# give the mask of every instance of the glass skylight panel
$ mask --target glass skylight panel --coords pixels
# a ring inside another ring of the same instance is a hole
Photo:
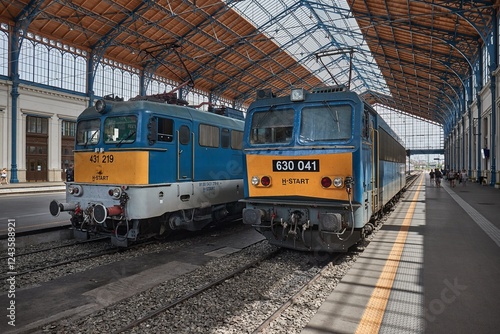
[[[329,67],[327,71],[321,63],[316,61],[316,54],[321,51],[333,51],[352,48],[356,51],[352,58],[353,68],[351,89],[360,93],[367,90],[377,91],[386,94],[390,94],[386,84],[370,52],[345,0],[324,0],[310,1],[283,0],[270,2],[264,7],[260,0],[248,0],[235,3],[228,1],[232,8],[272,39],[299,62],[305,66],[321,80],[328,84],[335,84],[335,80],[340,83],[347,83],[349,73],[344,70],[349,67],[350,56],[346,55],[321,60]],[[336,77],[334,81],[328,72],[333,73]]]

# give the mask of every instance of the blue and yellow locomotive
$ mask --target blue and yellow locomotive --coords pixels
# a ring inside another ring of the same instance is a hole
[[[257,100],[250,105],[246,119],[243,146],[246,169],[243,220],[244,224],[251,224],[273,244],[283,247],[301,250],[334,252],[346,250],[360,241],[373,230],[373,221],[381,210],[404,188],[406,152],[396,135],[371,106],[362,100],[356,93],[348,91],[342,86],[317,89],[309,93],[302,89],[292,89],[290,96],[276,97],[268,91],[259,91]]]
[[[176,229],[199,230],[212,222],[240,216],[244,205],[237,201],[243,197],[242,139],[244,122],[242,115],[232,110],[233,118],[188,107],[169,93],[146,97],[139,97],[125,102],[114,99],[100,100],[92,107],[88,108],[78,117],[74,155],[74,182],[67,182],[66,203],[51,201],[50,212],[57,216],[61,210],[70,212],[72,224],[80,238],[86,238],[92,233],[110,235],[113,243],[119,246],[126,246],[132,241],[153,236],[163,236]]]

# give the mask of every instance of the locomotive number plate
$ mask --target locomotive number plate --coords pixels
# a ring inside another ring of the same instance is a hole
[[[319,159],[301,160],[303,159],[290,159],[286,160],[272,160],[273,166],[273,171],[276,172],[319,172]]]

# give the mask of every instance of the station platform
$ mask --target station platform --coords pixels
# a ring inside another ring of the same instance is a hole
[[[4,183],[0,184],[0,195],[15,194],[31,193],[38,192],[50,192],[65,191],[65,183],[61,181],[59,182],[28,182],[10,183],[6,184]]]
[[[498,333],[500,329],[500,220],[499,216],[500,190],[475,183],[457,184],[453,189],[445,179],[440,188],[431,185],[428,174],[422,174],[412,187],[405,193],[404,197],[347,274],[324,302],[309,324],[303,329],[302,334],[345,333],[482,333]]]

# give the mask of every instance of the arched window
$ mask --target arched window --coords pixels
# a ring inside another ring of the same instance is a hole
[[[139,93],[139,78],[137,73],[138,71],[132,68],[125,68],[122,64],[105,59],[98,65],[94,81],[94,95],[102,97],[111,94],[121,97],[127,100],[138,95]]]
[[[1,23],[0,26],[0,75],[8,76],[9,66],[9,61],[8,63],[9,55],[8,56],[9,48],[9,41],[8,26],[5,24]]]
[[[64,53],[62,59],[62,88],[70,90],[75,90],[75,56],[70,53]]]
[[[122,70],[118,68],[114,68],[113,71],[113,86],[112,84],[113,89],[112,93],[116,96],[122,97],[123,95],[123,72]]]
[[[19,57],[19,76],[21,80],[34,81],[33,77],[34,71],[34,50],[35,48],[33,43],[29,40],[25,39],[22,44]]]
[[[86,66],[87,68],[86,60],[84,57],[80,56],[76,56],[74,60],[75,60],[75,91],[82,92],[82,93],[86,92],[86,83],[87,79],[86,74]]]
[[[49,76],[47,67],[48,61],[49,51],[46,45],[45,45],[39,43],[34,46],[34,51],[36,59],[34,66],[34,81],[41,84],[48,84],[48,76]]]
[[[60,50],[53,48],[49,50],[49,73],[48,80],[47,84],[51,86],[60,87],[62,88],[62,54]]]

